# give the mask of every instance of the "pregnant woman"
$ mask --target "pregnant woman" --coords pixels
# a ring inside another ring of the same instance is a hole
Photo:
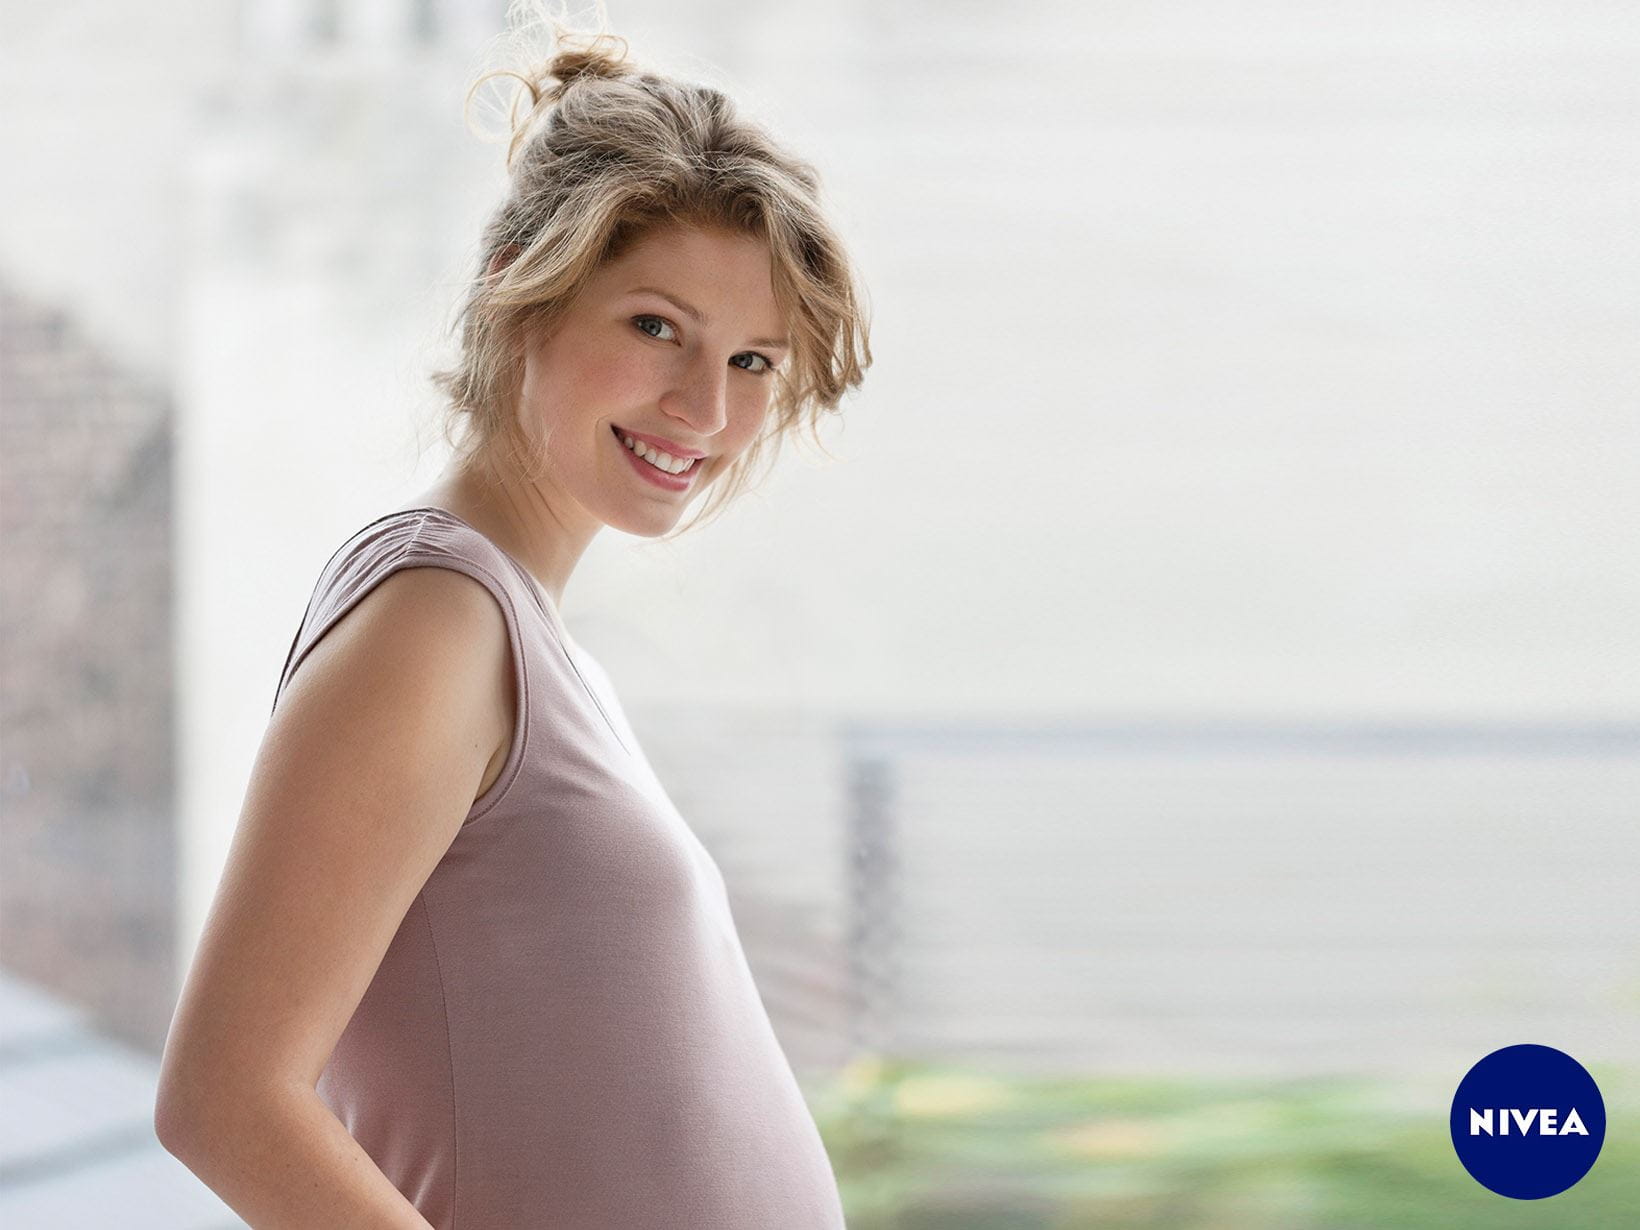
[[[717,91],[635,67],[621,39],[558,29],[552,55],[522,76],[532,103],[509,147],[510,191],[488,225],[462,317],[460,364],[435,378],[449,397],[453,460],[437,484],[348,536],[323,569],[284,666],[225,869],[169,1031],[154,1121],[162,1142],[253,1227],[470,1230],[836,1230],[844,1220],[832,1166],[749,973],[719,870],[657,781],[602,667],[572,639],[559,613],[573,567],[602,526],[652,538],[671,534],[690,504],[715,513],[786,438],[859,386],[872,357],[849,259],[819,204],[818,177]]]

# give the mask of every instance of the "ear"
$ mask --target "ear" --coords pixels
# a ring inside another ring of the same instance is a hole
[[[496,278],[523,251],[522,246],[516,243],[510,243],[497,250],[490,260],[487,272],[487,276],[491,279]]]

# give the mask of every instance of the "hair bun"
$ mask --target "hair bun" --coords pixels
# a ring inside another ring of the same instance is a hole
[[[575,82],[586,78],[617,79],[628,76],[633,66],[628,58],[629,45],[625,39],[613,33],[601,32],[590,36],[580,33],[559,36],[560,49],[551,57],[540,76],[556,80],[557,84],[544,91],[546,98],[555,101]]]
[[[483,83],[493,78],[511,78],[520,84],[508,114],[510,132],[506,161],[510,170],[521,146],[541,116],[551,111],[574,83],[591,78],[614,80],[637,76],[641,70],[629,57],[629,42],[613,32],[576,30],[553,19],[553,32],[557,50],[543,60],[516,68],[499,68],[483,73],[468,90],[467,105]]]

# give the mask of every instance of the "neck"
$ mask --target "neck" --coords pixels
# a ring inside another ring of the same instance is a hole
[[[596,531],[597,525],[579,531],[559,516],[544,490],[551,492],[550,479],[525,477],[486,454],[467,463],[456,461],[418,502],[448,510],[477,528],[516,560],[533,576],[557,610],[562,610],[562,596],[575,567]]]

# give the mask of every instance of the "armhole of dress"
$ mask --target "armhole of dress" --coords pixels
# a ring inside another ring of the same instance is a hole
[[[529,738],[530,692],[526,653],[518,614],[509,588],[484,564],[462,556],[442,552],[412,540],[370,567],[368,578],[348,595],[344,603],[327,612],[311,631],[303,624],[293,642],[275,699],[275,708],[298,668],[315,645],[367,594],[394,572],[410,567],[438,567],[462,573],[484,586],[499,606],[505,621],[515,685],[515,711],[509,751],[500,773],[487,791],[474,801],[462,823],[462,829],[494,810],[520,775]],[[343,568],[323,590],[326,598],[348,577],[350,570]],[[320,603],[310,603],[309,615]]]

